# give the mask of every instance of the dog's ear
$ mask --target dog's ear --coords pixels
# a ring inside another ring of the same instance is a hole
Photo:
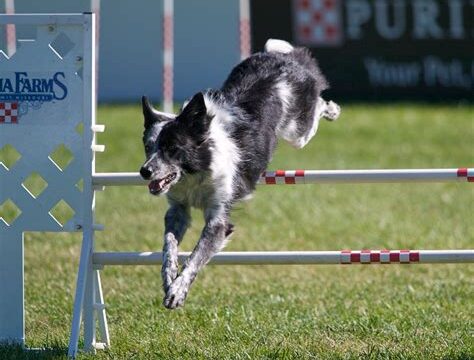
[[[193,97],[186,105],[183,109],[180,117],[185,121],[188,121],[196,119],[201,119],[206,115],[207,111],[203,94],[200,92],[193,96]]]
[[[142,96],[142,107],[144,118],[144,125],[146,129],[156,122],[166,121],[170,121],[175,119],[177,115],[165,113],[155,110],[146,96]]]
[[[205,103],[204,95],[200,91],[188,102],[182,111],[178,118],[181,121],[186,124],[186,125],[195,136],[203,138],[207,135],[211,119],[211,117],[207,113],[207,109]]]

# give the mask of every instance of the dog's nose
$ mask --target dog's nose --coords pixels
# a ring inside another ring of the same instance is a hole
[[[152,171],[150,171],[150,169],[146,167],[142,167],[140,170],[140,175],[146,180],[150,179],[151,175],[152,175]]]

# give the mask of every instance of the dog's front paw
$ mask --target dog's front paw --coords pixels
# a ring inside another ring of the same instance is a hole
[[[327,104],[327,108],[324,115],[325,118],[331,121],[333,121],[337,120],[340,115],[341,111],[341,109],[339,105],[332,101],[329,101]]]
[[[183,305],[187,295],[189,288],[189,284],[181,274],[173,282],[169,288],[163,301],[164,306],[169,309],[174,309],[178,307]]]

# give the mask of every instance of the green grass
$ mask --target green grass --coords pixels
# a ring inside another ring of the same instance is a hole
[[[101,272],[107,305],[112,347],[93,356],[82,354],[82,359],[474,359],[474,297],[474,267],[470,265],[395,265],[388,266],[208,266],[198,277],[182,310],[170,311],[163,308],[159,267],[109,267]],[[338,250],[344,248],[406,248],[439,249],[474,248],[474,187],[466,183],[440,184],[316,185],[288,187],[259,187],[252,201],[239,205],[232,215],[237,230],[226,250]],[[343,115],[337,123],[322,123],[318,135],[305,149],[297,151],[281,143],[270,168],[340,169],[457,167],[474,165],[474,124],[472,107],[420,106],[407,104],[392,106],[343,106]],[[0,359],[63,359],[67,348],[80,243],[80,236],[32,233],[26,236],[25,264],[26,288],[26,334],[28,347],[48,349],[40,352],[26,352],[13,348],[0,348]],[[97,235],[96,250],[139,251],[160,250],[166,199],[149,197],[145,188],[108,188],[97,196],[97,222],[105,224],[106,230]],[[132,106],[104,106],[99,109],[99,122],[107,125],[106,133],[99,136],[99,142],[106,145],[107,151],[97,158],[97,171],[137,171],[143,159],[141,140],[142,123],[140,108]],[[200,213],[194,212],[194,222],[183,243],[183,250],[191,250],[198,237],[203,221]]]

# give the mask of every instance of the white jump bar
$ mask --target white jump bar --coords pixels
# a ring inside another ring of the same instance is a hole
[[[287,170],[269,171],[265,172],[260,179],[259,184],[304,184],[327,183],[390,183],[413,182],[470,182],[474,181],[474,168],[453,168],[451,169],[403,169],[381,170]],[[97,173],[93,175],[93,184],[99,186],[115,186],[138,185],[145,185],[149,182],[142,179],[138,173],[126,172],[119,172],[115,173]]]
[[[253,252],[222,252],[217,254],[211,259],[210,264],[221,265],[278,265],[301,264],[325,265],[334,264],[368,264],[449,263],[474,263],[474,250],[362,250],[356,251],[345,250],[341,251],[279,251],[273,252],[269,251]],[[162,252],[97,252],[92,255],[94,266],[117,265],[156,265],[162,263]],[[191,254],[188,252],[179,253],[179,260],[181,264]]]

